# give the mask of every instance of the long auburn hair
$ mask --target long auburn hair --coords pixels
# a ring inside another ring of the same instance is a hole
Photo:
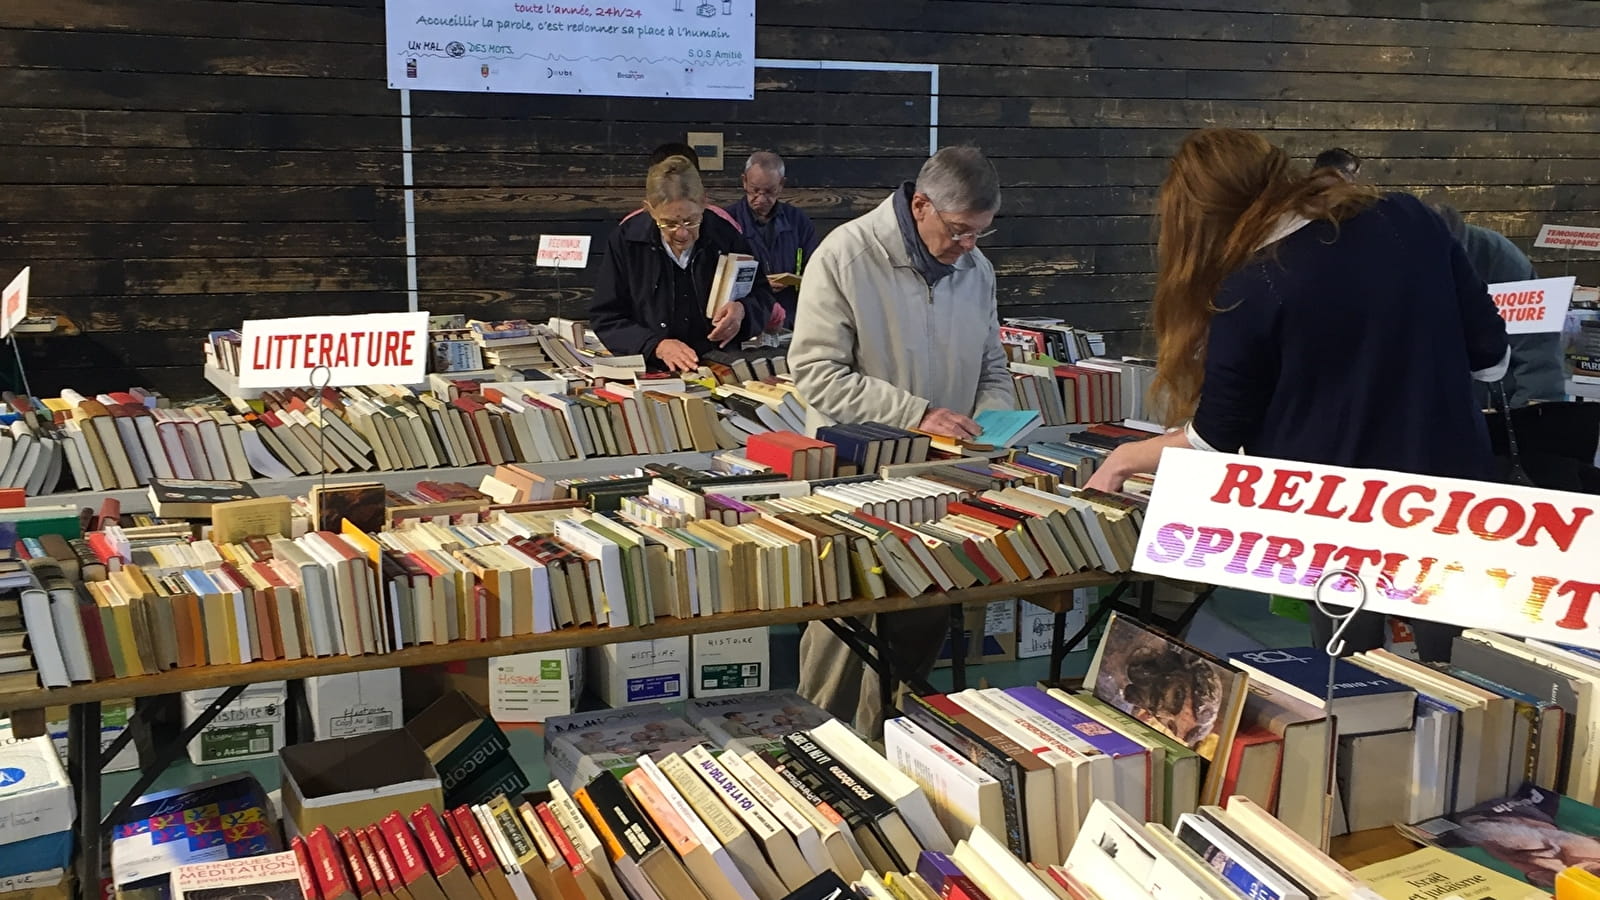
[[[1350,182],[1327,169],[1309,173],[1284,151],[1258,135],[1234,129],[1205,129],[1188,135],[1175,156],[1157,197],[1158,271],[1151,320],[1158,344],[1158,366],[1151,390],[1154,407],[1169,424],[1179,424],[1194,413],[1203,379],[1205,349],[1212,315],[1225,311],[1215,305],[1215,296],[1226,278],[1253,258],[1286,213],[1338,223],[1367,207],[1378,197],[1375,188]]]

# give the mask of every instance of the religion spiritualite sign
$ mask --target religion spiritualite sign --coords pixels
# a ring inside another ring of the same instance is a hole
[[[418,384],[425,380],[428,312],[406,312],[252,320],[243,322],[239,383],[242,388],[270,389],[323,383],[319,367],[328,367],[328,386],[379,384]]]
[[[1501,316],[1505,319],[1507,334],[1558,332],[1563,329],[1576,281],[1574,276],[1492,284],[1487,287]]]
[[[1595,516],[1597,497],[1534,488],[1179,449],[1166,450],[1139,540],[1136,572],[1310,599],[1323,573],[1347,569],[1367,587],[1367,610],[1600,648],[1600,523]],[[1346,579],[1332,578],[1320,596],[1329,605],[1355,606],[1360,590]]]

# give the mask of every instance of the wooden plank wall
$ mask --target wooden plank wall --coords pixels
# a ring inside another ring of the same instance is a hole
[[[1007,191],[999,233],[989,243],[1006,312],[1056,315],[1110,333],[1115,348],[1136,348],[1153,277],[1150,206],[1168,155],[1188,129],[1211,124],[1261,129],[1302,157],[1337,143],[1370,158],[1365,173],[1379,183],[1448,200],[1528,248],[1541,222],[1600,223],[1600,3],[1544,0],[1030,0],[892,0],[761,0],[758,57],[939,63],[941,143],[975,142],[995,157]],[[37,306],[69,315],[86,330],[83,337],[24,340],[36,391],[115,389],[130,383],[194,393],[202,335],[252,316],[403,309],[406,301],[400,97],[384,85],[382,0],[7,0],[0,4],[0,279],[31,261]],[[423,309],[487,316],[582,314],[590,279],[532,267],[540,232],[605,234],[638,201],[646,150],[691,130],[722,130],[733,166],[710,179],[714,199],[736,199],[737,164],[751,149],[772,148],[788,156],[793,199],[826,228],[868,209],[926,157],[929,99],[926,75],[760,69],[753,103],[416,93],[413,100],[417,268]],[[1600,255],[1572,261],[1537,253],[1542,272],[1600,282]]]

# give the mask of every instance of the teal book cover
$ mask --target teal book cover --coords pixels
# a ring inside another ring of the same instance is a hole
[[[1600,809],[1527,783],[1513,795],[1448,816],[1401,828],[1410,837],[1451,851],[1463,857],[1546,890],[1553,890],[1556,874],[1573,865],[1600,875]]]

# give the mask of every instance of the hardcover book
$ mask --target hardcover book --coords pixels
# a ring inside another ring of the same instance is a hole
[[[1409,838],[1449,851],[1464,858],[1547,891],[1554,889],[1556,874],[1572,865],[1594,871],[1600,864],[1600,810],[1567,797],[1526,784],[1513,795],[1479,805],[1465,811],[1413,825],[1396,826]]]
[[[273,900],[302,900],[303,896],[297,862],[293,852],[281,852],[258,856],[178,866],[170,875],[172,900],[230,900],[234,898]]]
[[[1333,705],[1327,711],[1337,717],[1339,735],[1345,736],[1404,729],[1411,727],[1416,692],[1408,687],[1343,659],[1336,659],[1333,666]],[[1232,653],[1228,660],[1254,678],[1306,703],[1325,709],[1330,674],[1329,657],[1312,646]]]

